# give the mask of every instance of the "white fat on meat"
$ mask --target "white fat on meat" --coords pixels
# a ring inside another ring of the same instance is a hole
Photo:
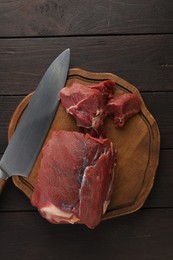
[[[48,206],[44,207],[43,207],[39,210],[42,215],[44,215],[44,216],[48,221],[57,223],[60,222],[68,221],[69,223],[74,224],[74,223],[79,221],[79,219],[72,213],[65,212],[60,209],[54,205],[50,203]]]

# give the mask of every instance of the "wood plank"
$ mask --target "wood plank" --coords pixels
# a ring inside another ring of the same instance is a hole
[[[173,196],[170,194],[173,194],[173,173],[172,175],[173,169],[173,159],[172,161],[173,155],[173,150],[161,150],[160,155],[159,165],[157,171],[153,188],[150,194],[143,207],[145,208],[164,207],[173,207]]]
[[[0,37],[19,36],[36,36],[65,35],[112,34],[155,33],[172,33],[173,29],[173,9],[172,0],[155,0],[151,1],[147,0],[137,1],[100,1],[96,0],[90,1],[89,0],[83,1],[74,0],[72,5],[68,0],[61,1],[55,0],[35,0],[26,1],[14,0],[4,1],[4,0],[0,2]]]
[[[149,93],[145,93],[141,92],[142,96],[148,109],[152,115],[153,115],[157,122],[160,130],[161,136],[161,148],[164,149],[173,148],[173,119],[172,115],[173,107],[173,92],[167,93],[168,92]],[[3,153],[7,144],[7,136],[8,126],[13,113],[15,110],[17,106],[22,99],[24,97],[18,96],[0,96],[0,120],[1,118],[0,127],[0,153]]]
[[[18,97],[14,96],[15,97],[10,96],[4,97],[0,96],[0,121],[1,119],[0,126],[0,153],[3,153],[8,143],[8,138],[7,140],[8,132],[8,128],[10,121],[11,118],[16,108],[18,103],[20,103],[20,101],[24,98],[21,96]]]
[[[142,91],[173,91],[173,72],[172,74],[173,64],[172,62],[173,58],[173,35],[143,35],[139,36],[110,36],[106,37],[102,36],[92,37],[69,37],[67,41],[67,37],[44,38],[10,39],[0,39],[0,79],[1,85],[0,90],[0,94],[5,95],[22,94],[26,94],[33,91],[36,87],[47,68],[53,60],[60,52],[69,47],[71,48],[71,59],[70,68],[76,67],[93,72],[108,72],[113,73],[134,85]]]
[[[11,211],[36,211],[36,209],[32,207],[32,206],[28,198],[18,189],[16,187],[13,183],[11,177],[7,182],[4,188],[0,197],[0,212]]]
[[[169,93],[170,92],[165,92],[159,93],[143,93],[142,94],[144,101],[150,112],[155,118],[158,124],[160,130],[161,136],[161,147],[162,149],[173,148],[173,119],[172,115],[173,107],[173,92]]]
[[[156,208],[173,207],[173,173],[172,175],[173,167],[173,150],[162,150],[160,156],[160,160],[157,172],[156,174],[154,186],[148,198],[143,207],[144,208]],[[5,211],[28,211],[35,210],[31,205],[29,199],[19,190],[15,187],[11,179],[9,179],[1,195],[0,200],[0,212]]]
[[[172,260],[173,256],[172,242],[173,240],[173,228],[172,224],[173,214],[173,209],[157,209],[153,210],[143,210],[133,214],[106,221],[101,224],[94,230],[90,230],[82,225],[55,225],[44,221],[36,212],[0,213],[0,229],[1,259],[16,259],[21,260],[26,259],[81,259],[86,260],[91,259],[110,260],[115,259],[122,260],[137,259],[144,260],[149,259],[156,260],[160,259],[165,260]]]

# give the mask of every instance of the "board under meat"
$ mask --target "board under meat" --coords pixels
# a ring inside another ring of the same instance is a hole
[[[111,201],[103,219],[106,219],[130,213],[139,209],[144,203],[152,188],[159,160],[160,140],[160,135],[156,121],[147,109],[141,96],[137,88],[115,75],[108,73],[93,73],[81,70],[82,69],[71,69],[68,76],[67,85],[69,86],[75,83],[86,85],[96,84],[109,79],[114,81],[117,83],[114,95],[126,93],[133,93],[137,94],[141,101],[141,112],[131,119],[121,128],[116,128],[113,121],[110,117],[106,118],[104,125],[105,137],[109,139],[116,147],[118,151],[116,173],[113,185],[113,189]],[[49,140],[53,131],[63,130],[68,131],[75,131],[80,132],[80,128],[76,125],[76,121],[71,115],[67,114],[64,108],[60,104],[46,140],[45,141],[45,145]],[[36,184],[38,171],[42,157],[41,152],[28,178],[18,177],[20,176],[13,177],[14,184],[26,194],[30,199]],[[11,120],[9,128],[9,139],[10,139],[15,130],[16,127],[22,113],[29,102],[32,95],[31,93],[18,106]]]

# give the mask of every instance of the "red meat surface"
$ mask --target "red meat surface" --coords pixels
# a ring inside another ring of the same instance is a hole
[[[112,143],[107,139],[100,139],[89,136],[91,135],[75,132],[62,131],[53,131],[51,138],[42,150],[42,157],[40,169],[39,169],[37,181],[31,200],[32,205],[38,208],[41,215],[49,221],[53,223],[73,223],[78,222],[83,223],[90,228],[94,228],[101,220],[102,216],[105,212],[110,201],[114,176],[115,159],[116,153]]]
[[[114,91],[114,87],[116,83],[111,80],[107,80],[95,85],[84,86],[78,83],[73,83],[70,87],[66,87],[61,90],[60,94],[61,102],[66,111],[72,115],[76,119],[77,125],[83,128],[85,132],[87,132],[94,136],[98,137],[102,135],[102,128],[104,120],[107,115],[106,105],[109,99],[111,98]]]
[[[141,102],[139,97],[135,94],[128,93],[127,95],[126,93],[124,94],[115,96],[115,97],[109,100],[107,105],[108,113],[114,118],[114,122],[116,127],[120,127],[124,126],[124,125],[128,119],[140,112],[141,108]]]

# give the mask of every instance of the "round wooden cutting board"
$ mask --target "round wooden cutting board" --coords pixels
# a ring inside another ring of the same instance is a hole
[[[106,135],[113,143],[118,151],[116,171],[113,192],[111,202],[103,218],[106,219],[130,213],[136,211],[142,206],[150,192],[153,185],[157,167],[158,166],[160,146],[160,136],[157,124],[153,117],[147,109],[137,88],[115,75],[108,73],[93,73],[78,69],[70,69],[68,76],[67,85],[70,85],[74,82],[78,82],[84,85],[91,84],[96,84],[104,80],[109,79],[116,81],[117,87],[114,93],[136,93],[141,98],[142,104],[142,111],[137,115],[130,119],[123,128],[115,128],[113,121],[110,117],[106,119],[104,127]],[[76,125],[75,121],[70,115],[65,112],[64,108],[60,104],[48,135],[45,141],[45,144],[50,137],[53,130],[81,131]],[[13,183],[29,197],[30,199],[37,180],[37,175],[43,153],[40,152],[36,162],[28,178],[21,177],[17,176],[13,177]],[[32,97],[32,92],[30,95],[26,96],[17,108],[11,120],[9,128],[9,140],[12,137],[21,115]]]

